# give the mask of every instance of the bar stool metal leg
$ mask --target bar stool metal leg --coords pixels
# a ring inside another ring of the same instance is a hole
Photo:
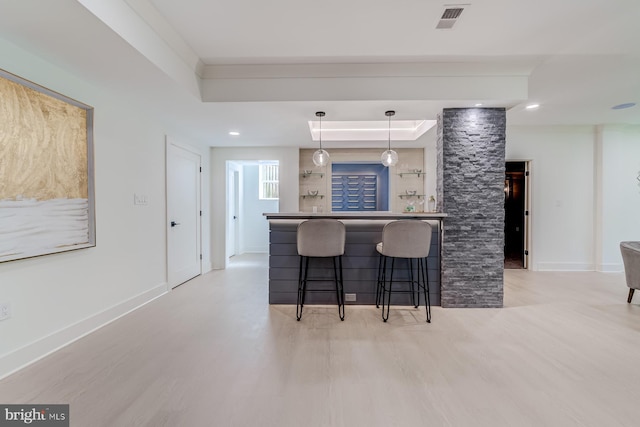
[[[380,306],[380,302],[382,289],[383,273],[383,268],[382,270],[384,256],[381,254],[379,254],[378,273],[377,277],[376,298],[376,307],[379,308]]]
[[[410,280],[411,288],[411,301],[415,308],[417,308],[419,304],[416,304],[415,294],[416,290],[416,282],[414,278],[413,263],[413,259],[411,258],[407,258],[409,269]],[[418,273],[418,281],[417,283],[418,287],[417,291],[419,295],[420,288],[419,290],[419,271]]]
[[[309,263],[310,257],[300,256],[298,292],[296,311],[296,318],[300,322],[305,301],[308,281],[314,279],[308,279]],[[338,304],[338,308],[340,319],[344,322],[345,314],[345,302],[343,278],[342,263],[342,256],[332,257],[334,275],[334,279],[336,290]],[[336,257],[338,260],[338,264],[336,264]]]
[[[387,322],[389,316],[390,306],[391,292],[392,294],[393,277],[395,261],[395,258],[391,257],[391,270],[388,291],[388,297],[386,301],[386,316],[385,313],[385,296],[387,292],[386,283],[386,256],[384,262],[385,276],[385,280],[382,285],[382,293],[383,291],[382,300],[383,305],[382,310],[382,318],[384,322]]]
[[[342,322],[344,321],[345,311],[345,306],[343,282],[342,263],[342,256],[334,257],[333,258],[334,277],[335,281],[338,305],[339,316]],[[339,265],[339,269],[336,268],[336,258],[338,258]],[[338,277],[338,269],[340,273],[340,277]]]
[[[422,274],[422,286],[424,291],[425,297],[426,320],[427,324],[431,322],[430,300],[429,293],[429,284],[428,271],[427,258],[419,259],[420,267],[420,271]],[[418,301],[419,299],[419,288],[418,290]]]
[[[304,303],[304,293],[307,275],[306,268],[303,273],[304,259],[306,257],[300,256],[299,271],[298,295],[297,299],[296,314],[297,321],[300,321],[302,315],[302,311]],[[307,268],[308,266],[308,257],[307,259]]]
[[[305,303],[307,290],[307,286],[309,279],[308,280],[309,263],[310,257],[305,257],[305,263],[304,276],[302,294],[301,306],[303,307]]]

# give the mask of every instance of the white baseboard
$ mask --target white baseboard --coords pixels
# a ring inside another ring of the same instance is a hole
[[[268,253],[268,248],[258,247],[249,247],[242,251],[242,253],[251,254]]]
[[[595,271],[594,265],[589,263],[537,263],[535,270],[538,271]]]
[[[212,271],[213,268],[211,262],[204,262],[202,265],[202,274],[205,274],[211,271]]]
[[[609,264],[602,264],[598,265],[598,271],[603,272],[623,272],[624,270],[623,264],[617,263],[611,263]]]
[[[0,356],[0,380],[64,347],[125,315],[167,293],[168,283],[162,283],[153,288],[105,310],[48,335],[9,353]]]

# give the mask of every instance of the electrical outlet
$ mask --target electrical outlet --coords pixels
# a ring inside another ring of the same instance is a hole
[[[356,302],[356,293],[345,293],[345,302]]]
[[[0,303],[0,321],[3,320],[7,319],[11,317],[11,307],[10,303]]]

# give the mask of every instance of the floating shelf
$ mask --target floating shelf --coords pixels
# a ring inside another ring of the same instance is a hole
[[[419,177],[425,173],[423,172],[402,172],[397,174],[402,178],[405,176],[403,175],[415,175],[418,177]]]
[[[300,197],[304,198],[302,199],[309,198],[324,198],[324,195],[311,195],[305,194],[307,195],[301,195]]]
[[[321,179],[324,175],[324,173],[322,172],[312,172],[310,173],[303,173],[299,174],[304,178],[308,178],[307,177],[315,175],[319,175]]]
[[[426,195],[418,194],[411,195],[409,194],[401,194],[398,196],[402,199],[407,198],[414,198],[412,197],[419,198],[424,198],[425,196]]]

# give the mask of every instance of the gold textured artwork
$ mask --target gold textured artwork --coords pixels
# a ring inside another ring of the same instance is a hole
[[[94,245],[93,192],[91,176],[92,170],[92,108],[0,70],[0,262],[75,249]]]

